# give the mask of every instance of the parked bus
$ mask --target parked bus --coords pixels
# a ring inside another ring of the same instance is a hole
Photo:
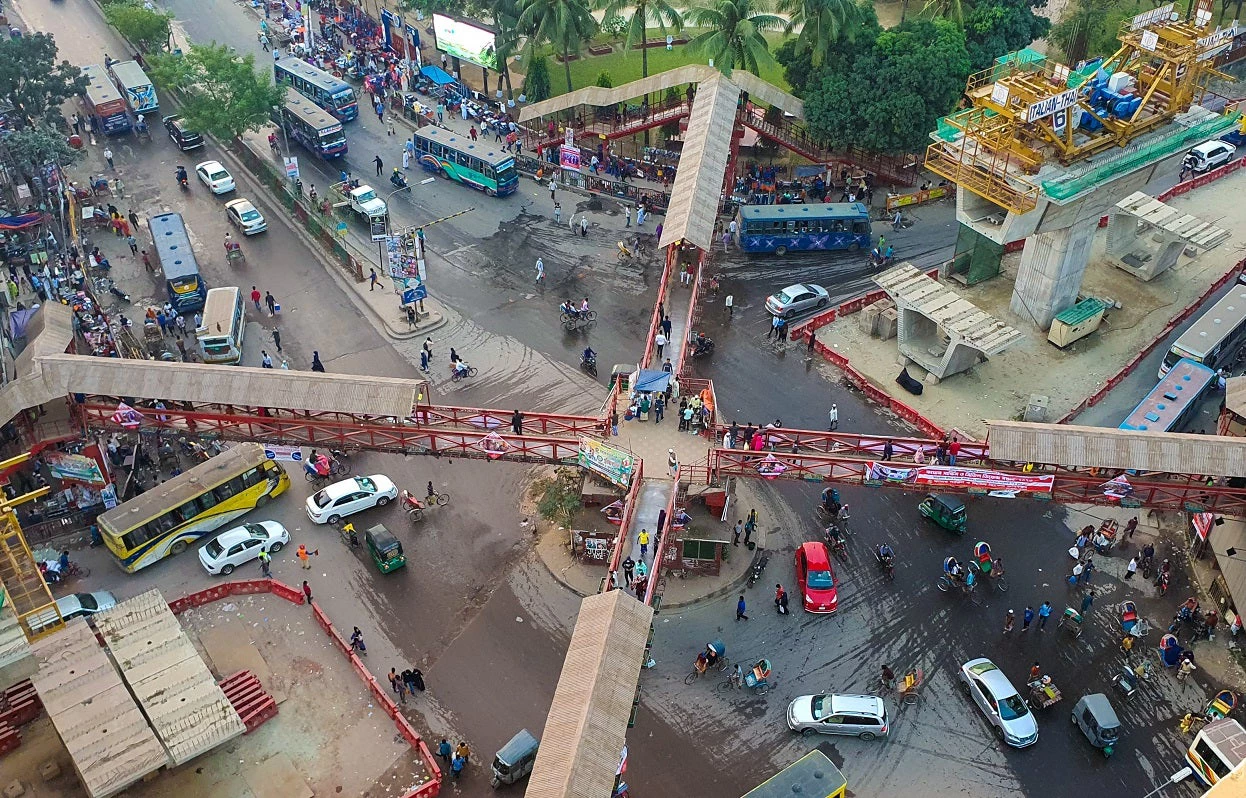
[[[1226,365],[1231,365],[1238,352],[1246,343],[1246,286],[1239,282],[1233,285],[1229,293],[1207,310],[1180,336],[1164,359],[1159,370],[1159,378],[1163,377],[1178,360],[1187,358],[1216,370]]]
[[[332,159],[344,156],[347,151],[347,142],[342,123],[292,88],[286,88],[287,100],[280,110],[281,116],[280,120],[286,135],[303,145],[306,149],[322,159]]]
[[[207,297],[207,287],[200,273],[182,217],[177,213],[168,213],[149,217],[148,221],[159,265],[164,275],[167,293],[170,302],[178,313],[193,312],[203,307]]]
[[[742,205],[737,214],[736,243],[743,251],[753,253],[774,253],[781,256],[790,251],[815,251],[853,249],[870,249],[872,245],[869,211],[860,203],[757,205]]]
[[[185,550],[188,546],[287,490],[290,483],[289,476],[279,464],[267,459],[263,445],[249,442],[239,444],[130,500],[100,515],[97,521],[102,538],[122,569],[131,573]]]
[[[1211,787],[1224,778],[1246,759],[1246,730],[1238,721],[1231,719],[1220,719],[1207,724],[1200,730],[1187,750],[1186,758],[1198,779],[1206,786]]]
[[[195,330],[203,362],[215,364],[238,364],[241,358],[245,326],[244,315],[245,307],[241,289],[237,287],[219,287],[208,290],[202,318],[202,325]]]
[[[89,117],[94,118],[97,130],[107,135],[117,135],[131,131],[131,121],[127,112],[127,107],[119,92],[109,79],[103,68],[98,65],[89,65],[81,68],[82,74],[88,79],[88,83],[82,95],[83,104]]]
[[[518,187],[518,174],[513,156],[495,149],[492,145],[484,141],[473,141],[468,137],[436,126],[427,126],[417,130],[413,136],[417,157],[426,170],[481,190],[490,196],[504,196],[515,192]]]
[[[1174,364],[1157,384],[1119,426],[1121,430],[1167,432],[1180,432],[1190,419],[1198,410],[1205,392],[1217,382],[1217,374],[1214,370],[1187,358],[1182,358]]]
[[[830,744],[824,742],[797,761],[780,771],[746,794],[741,798],[789,798],[795,794],[809,798],[843,798],[847,793],[847,781],[832,761],[831,755],[834,751]]]
[[[275,80],[277,84],[291,87],[343,122],[354,121],[358,117],[359,111],[355,90],[347,83],[295,57],[287,57],[274,62]]]
[[[133,61],[114,62],[109,70],[113,77],[116,86],[130,110],[136,116],[140,114],[153,114],[159,111],[159,103],[154,85],[137,62]]]

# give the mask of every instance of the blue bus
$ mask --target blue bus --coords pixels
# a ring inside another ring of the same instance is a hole
[[[125,101],[101,66],[95,65],[88,65],[81,68],[82,74],[87,77],[88,83],[82,94],[83,103],[88,115],[95,119],[96,129],[107,135],[116,135],[129,132],[132,128]]]
[[[740,207],[736,219],[737,224],[736,243],[744,252],[785,254],[790,251],[818,251],[848,249],[870,249],[872,245],[869,212],[862,203],[806,203],[774,205],[747,205]]]
[[[179,313],[193,312],[204,308],[207,295],[207,287],[200,273],[181,214],[176,213],[166,213],[147,218],[160,268],[164,275],[169,301]]]
[[[347,83],[295,57],[287,57],[278,60],[273,64],[276,84],[291,87],[340,120],[346,122],[357,119],[359,111],[355,90]]]
[[[1167,432],[1179,432],[1198,411],[1202,397],[1217,382],[1217,373],[1212,369],[1189,358],[1181,358],[1173,365],[1159,382],[1119,426],[1120,430]]]
[[[303,145],[306,149],[322,159],[332,159],[344,156],[347,151],[347,142],[342,123],[293,89],[286,88],[287,98],[280,111],[281,116],[279,120],[287,136]]]

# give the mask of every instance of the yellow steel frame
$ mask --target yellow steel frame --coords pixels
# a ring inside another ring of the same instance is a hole
[[[18,505],[37,499],[50,492],[47,486],[11,499],[0,500],[0,581],[28,640],[33,640],[56,631],[64,625],[51,592],[42,576],[32,552],[24,537],[14,509]],[[34,615],[44,615],[50,610],[56,614],[56,622],[41,624],[38,632],[32,632],[29,620]],[[0,462],[0,473],[29,460],[32,454],[26,453]]]

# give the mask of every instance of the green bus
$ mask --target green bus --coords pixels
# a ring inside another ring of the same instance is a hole
[[[515,192],[518,187],[518,173],[513,156],[495,149],[486,141],[473,141],[468,137],[436,126],[426,126],[416,131],[413,137],[417,158],[426,171],[444,176],[482,191],[491,196],[504,196]]]

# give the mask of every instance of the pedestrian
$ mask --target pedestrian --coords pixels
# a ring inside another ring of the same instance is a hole
[[[1035,661],[1030,671],[1028,681],[1036,681],[1040,679],[1042,674],[1039,661]]]
[[[444,121],[445,106],[444,103],[439,101],[436,107],[436,113],[438,124],[442,124]],[[443,62],[444,60],[444,53],[443,55]]]
[[[743,532],[743,519],[738,519],[733,532],[733,546],[739,546],[740,537]]]
[[[75,111],[71,116],[71,125],[75,134],[81,134],[81,116]]]
[[[370,268],[369,280],[370,286],[370,291],[375,290],[375,288],[381,285],[379,276],[374,268]]]
[[[1069,578],[1069,585],[1074,586],[1080,583],[1082,575],[1084,571],[1084,566],[1080,561],[1075,564],[1072,570],[1071,575]]]
[[[281,333],[279,329],[274,329],[272,332],[272,336],[277,350],[279,353],[282,352],[281,341]]]
[[[635,566],[635,562],[629,556],[623,561],[622,565],[624,572],[626,583],[629,584],[633,581],[633,570]]]
[[[777,339],[777,332],[781,321],[778,316],[773,316],[771,326],[768,331],[766,337],[768,341],[773,334]]]
[[[261,551],[258,556],[261,571],[263,578],[271,578],[271,556],[265,551]]]
[[[265,302],[269,312],[270,317],[275,316],[276,310],[276,303],[275,298],[271,293],[266,291],[265,294]]]
[[[264,350],[262,350],[262,368],[271,369],[273,368],[273,362],[269,354]]]
[[[779,319],[779,323],[777,331],[777,339],[782,342],[787,343],[787,337],[788,327],[785,319]]]
[[[420,358],[420,367],[421,371],[427,373],[428,371],[428,359],[427,352],[421,349]]]
[[[433,343],[430,335],[428,336],[422,346],[423,350],[427,353],[429,365],[433,361],[434,357],[433,348]]]
[[[404,690],[401,679],[396,670],[396,668],[392,668],[388,675],[388,679],[391,686],[395,693],[402,697]]]
[[[948,466],[955,466],[956,462],[961,446],[961,444],[956,436],[952,436],[948,446]]]
[[[732,294],[728,294],[725,299],[725,306],[730,319],[734,314],[734,298]]]
[[[646,559],[648,545],[650,540],[650,536],[647,530],[642,528],[642,529],[638,536],[638,542],[640,546],[640,555],[642,560]]]
[[[1130,634],[1126,634],[1122,639],[1119,648],[1124,655],[1127,663],[1131,662],[1132,649],[1134,645],[1134,637]]]
[[[554,204],[554,216],[556,224],[560,224],[561,211],[561,207],[560,203],[556,202]]]
[[[461,757],[456,755],[452,759],[450,764],[451,774],[454,780],[458,780],[466,764],[465,760]]]
[[[456,748],[455,755],[461,758],[465,763],[470,761],[470,748],[465,741],[461,741]]]
[[[659,393],[653,405],[655,416],[655,424],[660,423],[664,416],[665,402],[663,395]]]
[[[1039,619],[1039,623],[1038,627],[1039,631],[1043,630],[1052,611],[1052,607],[1049,601],[1044,601],[1040,606],[1038,611]]]
[[[524,414],[518,410],[514,410],[511,421],[512,429],[515,435],[523,435],[523,428]]]
[[[898,209],[897,209],[892,221],[893,232],[899,232],[902,228],[902,212]]]
[[[147,252],[144,249],[141,253],[141,258],[144,266],[147,271],[154,274],[155,270],[153,265]]]
[[[410,678],[411,686],[410,691],[413,697],[416,690],[423,692],[427,689],[422,672],[419,668],[412,668]]]
[[[656,347],[656,353],[660,359],[663,355],[663,350],[668,340],[666,335],[662,332],[658,332],[654,340]]]
[[[297,557],[300,561],[302,569],[306,570],[310,570],[310,553],[304,544],[299,544],[296,554]]]
[[[632,221],[632,212],[630,208],[624,206],[623,211],[624,209],[625,228],[630,228]]]
[[[311,370],[315,372],[325,373],[325,368],[319,357],[318,351],[313,351],[313,358],[311,366]]]
[[[1023,621],[1022,632],[1028,631],[1029,628],[1034,618],[1035,614],[1033,608],[1027,604],[1023,612]]]
[[[1138,559],[1136,555],[1131,558],[1131,559],[1127,565],[1127,571],[1126,569],[1125,579],[1131,579],[1137,571],[1138,563]]]
[[[1003,632],[1005,634],[1011,633],[1013,631],[1015,619],[1015,615],[1014,610],[1010,609],[1007,612],[1004,625]]]
[[[1081,603],[1081,607],[1080,611],[1084,616],[1092,606],[1094,598],[1094,590],[1088,590]]]
[[[132,255],[136,255],[138,252],[138,247],[137,240],[131,233],[126,239],[129,247],[132,253]]]
[[[442,738],[437,747],[436,753],[438,757],[448,764],[451,761],[452,747],[446,738]]]
[[[549,191],[550,193],[551,201],[555,201],[557,185],[555,180],[552,176],[548,184]]]
[[[1135,532],[1139,522],[1138,516],[1133,516],[1127,523],[1124,532],[1126,538],[1132,538]]]
[[[305,597],[307,603],[310,604],[313,599],[312,595],[312,591],[309,584],[307,580],[302,580],[302,591]]]
[[[737,621],[741,619],[748,620],[748,617],[746,613],[746,604],[744,596],[739,594],[736,610],[736,619]]]
[[[382,158],[377,154],[374,158],[374,162],[376,170],[376,176],[378,177],[382,175],[383,167],[383,162]]]
[[[612,436],[617,437],[619,434],[619,417],[617,411],[612,411],[611,418],[611,428]]]
[[[580,231],[582,237],[586,237],[589,225],[586,215],[581,217],[579,225]]]
[[[257,311],[258,312],[262,312],[261,302],[262,296],[257,287],[253,285],[250,295],[252,301]]]
[[[893,455],[894,450],[892,441],[889,439],[884,442],[882,461],[890,461]]]
[[[676,477],[678,472],[679,465],[674,449],[668,449],[668,468],[672,477]]]
[[[1184,659],[1178,668],[1176,674],[1177,681],[1185,682],[1190,673],[1197,669],[1192,660],[1188,659]]]
[[[535,282],[540,283],[544,281],[545,277],[545,268],[542,260],[539,256],[535,264],[536,271],[536,278]]]
[[[661,322],[661,326],[663,333],[669,338],[671,336],[672,326],[672,322],[669,316],[664,316]]]
[[[744,530],[745,534],[744,542],[746,547],[750,545],[752,535],[756,528],[756,510],[751,510],[749,515],[745,522]]]
[[[471,126],[469,130],[469,134],[473,142],[478,140],[478,133],[475,127]]]
[[[106,146],[103,153],[106,160],[108,164],[109,168],[115,170],[114,158],[114,154],[110,148]]]
[[[669,373],[673,373],[673,364],[670,358],[668,357],[663,361],[662,371]]]
[[[828,411],[829,427],[830,431],[833,431],[837,429],[839,421],[839,416],[837,406],[838,405],[833,403]]]

